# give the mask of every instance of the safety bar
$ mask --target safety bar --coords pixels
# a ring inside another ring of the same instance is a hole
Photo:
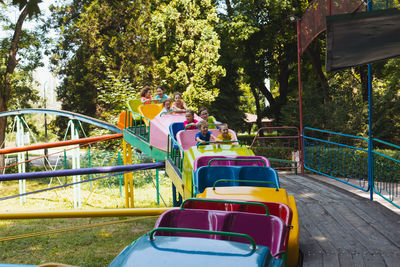
[[[243,159],[227,158],[214,158],[210,160],[209,161],[207,166],[209,167],[212,165],[210,165],[212,161],[261,161],[263,164],[265,168],[266,166],[265,161],[264,161],[261,159]]]
[[[151,241],[155,240],[154,239],[154,233],[158,231],[180,232],[194,233],[207,234],[212,234],[224,236],[235,237],[245,238],[249,240],[250,241],[252,246],[252,250],[256,250],[257,248],[256,244],[253,238],[250,236],[246,234],[229,232],[218,231],[202,230],[198,229],[182,228],[161,227],[160,227],[153,229],[149,232],[146,234],[148,234]]]
[[[271,184],[275,186],[277,192],[278,190],[279,192],[279,189],[277,185],[275,183],[267,181],[262,181],[246,180],[242,180],[226,179],[221,179],[216,181],[215,181],[213,185],[213,190],[215,190],[215,187],[218,182],[240,182],[244,183],[242,182],[256,183],[260,183]]]
[[[160,117],[165,114],[177,113],[174,111],[163,111],[165,112],[161,112],[159,115]]]
[[[235,140],[233,141],[208,141],[204,143],[197,143],[196,146],[199,147],[201,145],[213,144],[214,143],[219,144],[223,143],[221,144],[228,143],[236,143],[236,142],[241,146],[242,146],[241,142],[239,140]]]
[[[264,215],[269,216],[269,214],[270,216],[268,207],[265,204],[257,202],[236,201],[229,200],[225,200],[207,199],[194,198],[190,198],[185,200],[184,201],[182,204],[180,209],[183,210],[184,210],[184,204],[188,201],[202,202],[219,203],[238,204],[253,205],[257,206],[261,206],[265,208],[266,214]]]

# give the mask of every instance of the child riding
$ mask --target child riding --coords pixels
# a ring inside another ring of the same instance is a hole
[[[228,125],[225,123],[224,123],[219,126],[220,133],[221,132],[217,137],[217,141],[221,141],[226,142],[231,141],[235,141],[233,135],[230,133],[229,132]]]
[[[186,120],[184,122],[184,128],[187,130],[197,129],[196,123],[199,122],[195,119],[194,118],[194,111],[190,110],[187,110],[185,116],[186,116]]]
[[[216,138],[208,129],[208,123],[205,121],[203,120],[199,122],[197,124],[200,130],[197,134],[196,133],[195,139],[197,142],[197,144],[205,145],[206,143],[210,141],[211,137],[215,142]]]

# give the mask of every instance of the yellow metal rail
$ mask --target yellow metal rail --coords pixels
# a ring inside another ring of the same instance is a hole
[[[42,211],[34,211],[12,212],[8,212],[0,213],[0,220],[9,219],[33,219],[56,218],[73,218],[96,217],[113,217],[136,216],[152,216],[159,215],[168,210],[173,208],[125,208],[123,209],[114,209],[92,210],[76,210]]]

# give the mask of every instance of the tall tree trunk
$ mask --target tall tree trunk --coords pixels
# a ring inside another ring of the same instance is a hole
[[[261,113],[262,113],[260,105],[260,101],[258,93],[256,89],[252,86],[251,85],[251,90],[255,99],[256,109],[256,116],[257,114],[256,124],[258,128],[258,129],[262,128],[262,117]],[[261,136],[263,136],[263,132],[262,131],[258,134]]]
[[[279,66],[279,75],[278,79],[279,85],[279,92],[280,94],[279,98],[280,106],[282,106],[286,104],[287,103],[287,99],[289,83],[289,77],[290,73],[289,72],[289,68],[288,64],[286,60],[281,60]]]
[[[11,81],[12,79],[12,75],[17,65],[19,60],[17,58],[18,46],[21,35],[23,23],[28,13],[26,5],[20,15],[16,24],[13,37],[12,39],[6,66],[6,71],[4,75],[1,80],[3,84],[0,84],[0,112],[7,111],[7,103],[9,99],[12,87]],[[4,147],[5,135],[7,123],[7,117],[0,117],[0,140],[1,148]],[[0,159],[0,167],[4,167],[4,155]]]
[[[232,7],[230,1],[231,0],[225,0],[225,3],[227,7],[227,13],[230,18],[232,15]]]
[[[329,87],[327,78],[325,74],[322,69],[321,56],[320,57],[321,52],[321,48],[317,39],[316,41],[315,39],[306,51],[307,56],[310,58],[313,69],[314,69],[320,83],[320,90],[323,96],[323,98],[325,103],[329,101],[329,93],[328,91]]]

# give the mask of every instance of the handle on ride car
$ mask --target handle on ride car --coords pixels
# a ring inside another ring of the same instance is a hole
[[[247,180],[242,180],[226,179],[221,179],[216,181],[215,181],[213,185],[213,190],[215,190],[215,187],[218,182],[241,182],[256,183],[260,183],[271,184],[275,186],[277,192],[279,189],[277,185],[275,183],[267,181],[263,181]]]
[[[158,231],[180,232],[194,233],[207,234],[212,234],[224,236],[235,237],[239,237],[248,239],[251,243],[252,247],[252,251],[257,249],[256,244],[253,238],[250,236],[246,234],[230,232],[217,231],[203,230],[198,229],[182,228],[161,227],[160,227],[153,229],[147,233],[149,236],[151,241],[154,240],[154,233]]]
[[[266,214],[264,215],[268,216],[270,215],[269,212],[268,208],[265,204],[257,202],[236,201],[230,200],[226,200],[208,199],[194,198],[190,198],[185,200],[184,201],[182,204],[180,209],[183,210],[184,210],[184,204],[188,201],[204,202],[219,203],[238,204],[253,205],[257,206],[261,206],[265,208]]]
[[[265,161],[261,159],[243,159],[227,158],[215,158],[211,159],[208,163],[208,167],[212,166],[210,165],[212,161],[261,161],[263,164],[265,168],[266,166]]]

